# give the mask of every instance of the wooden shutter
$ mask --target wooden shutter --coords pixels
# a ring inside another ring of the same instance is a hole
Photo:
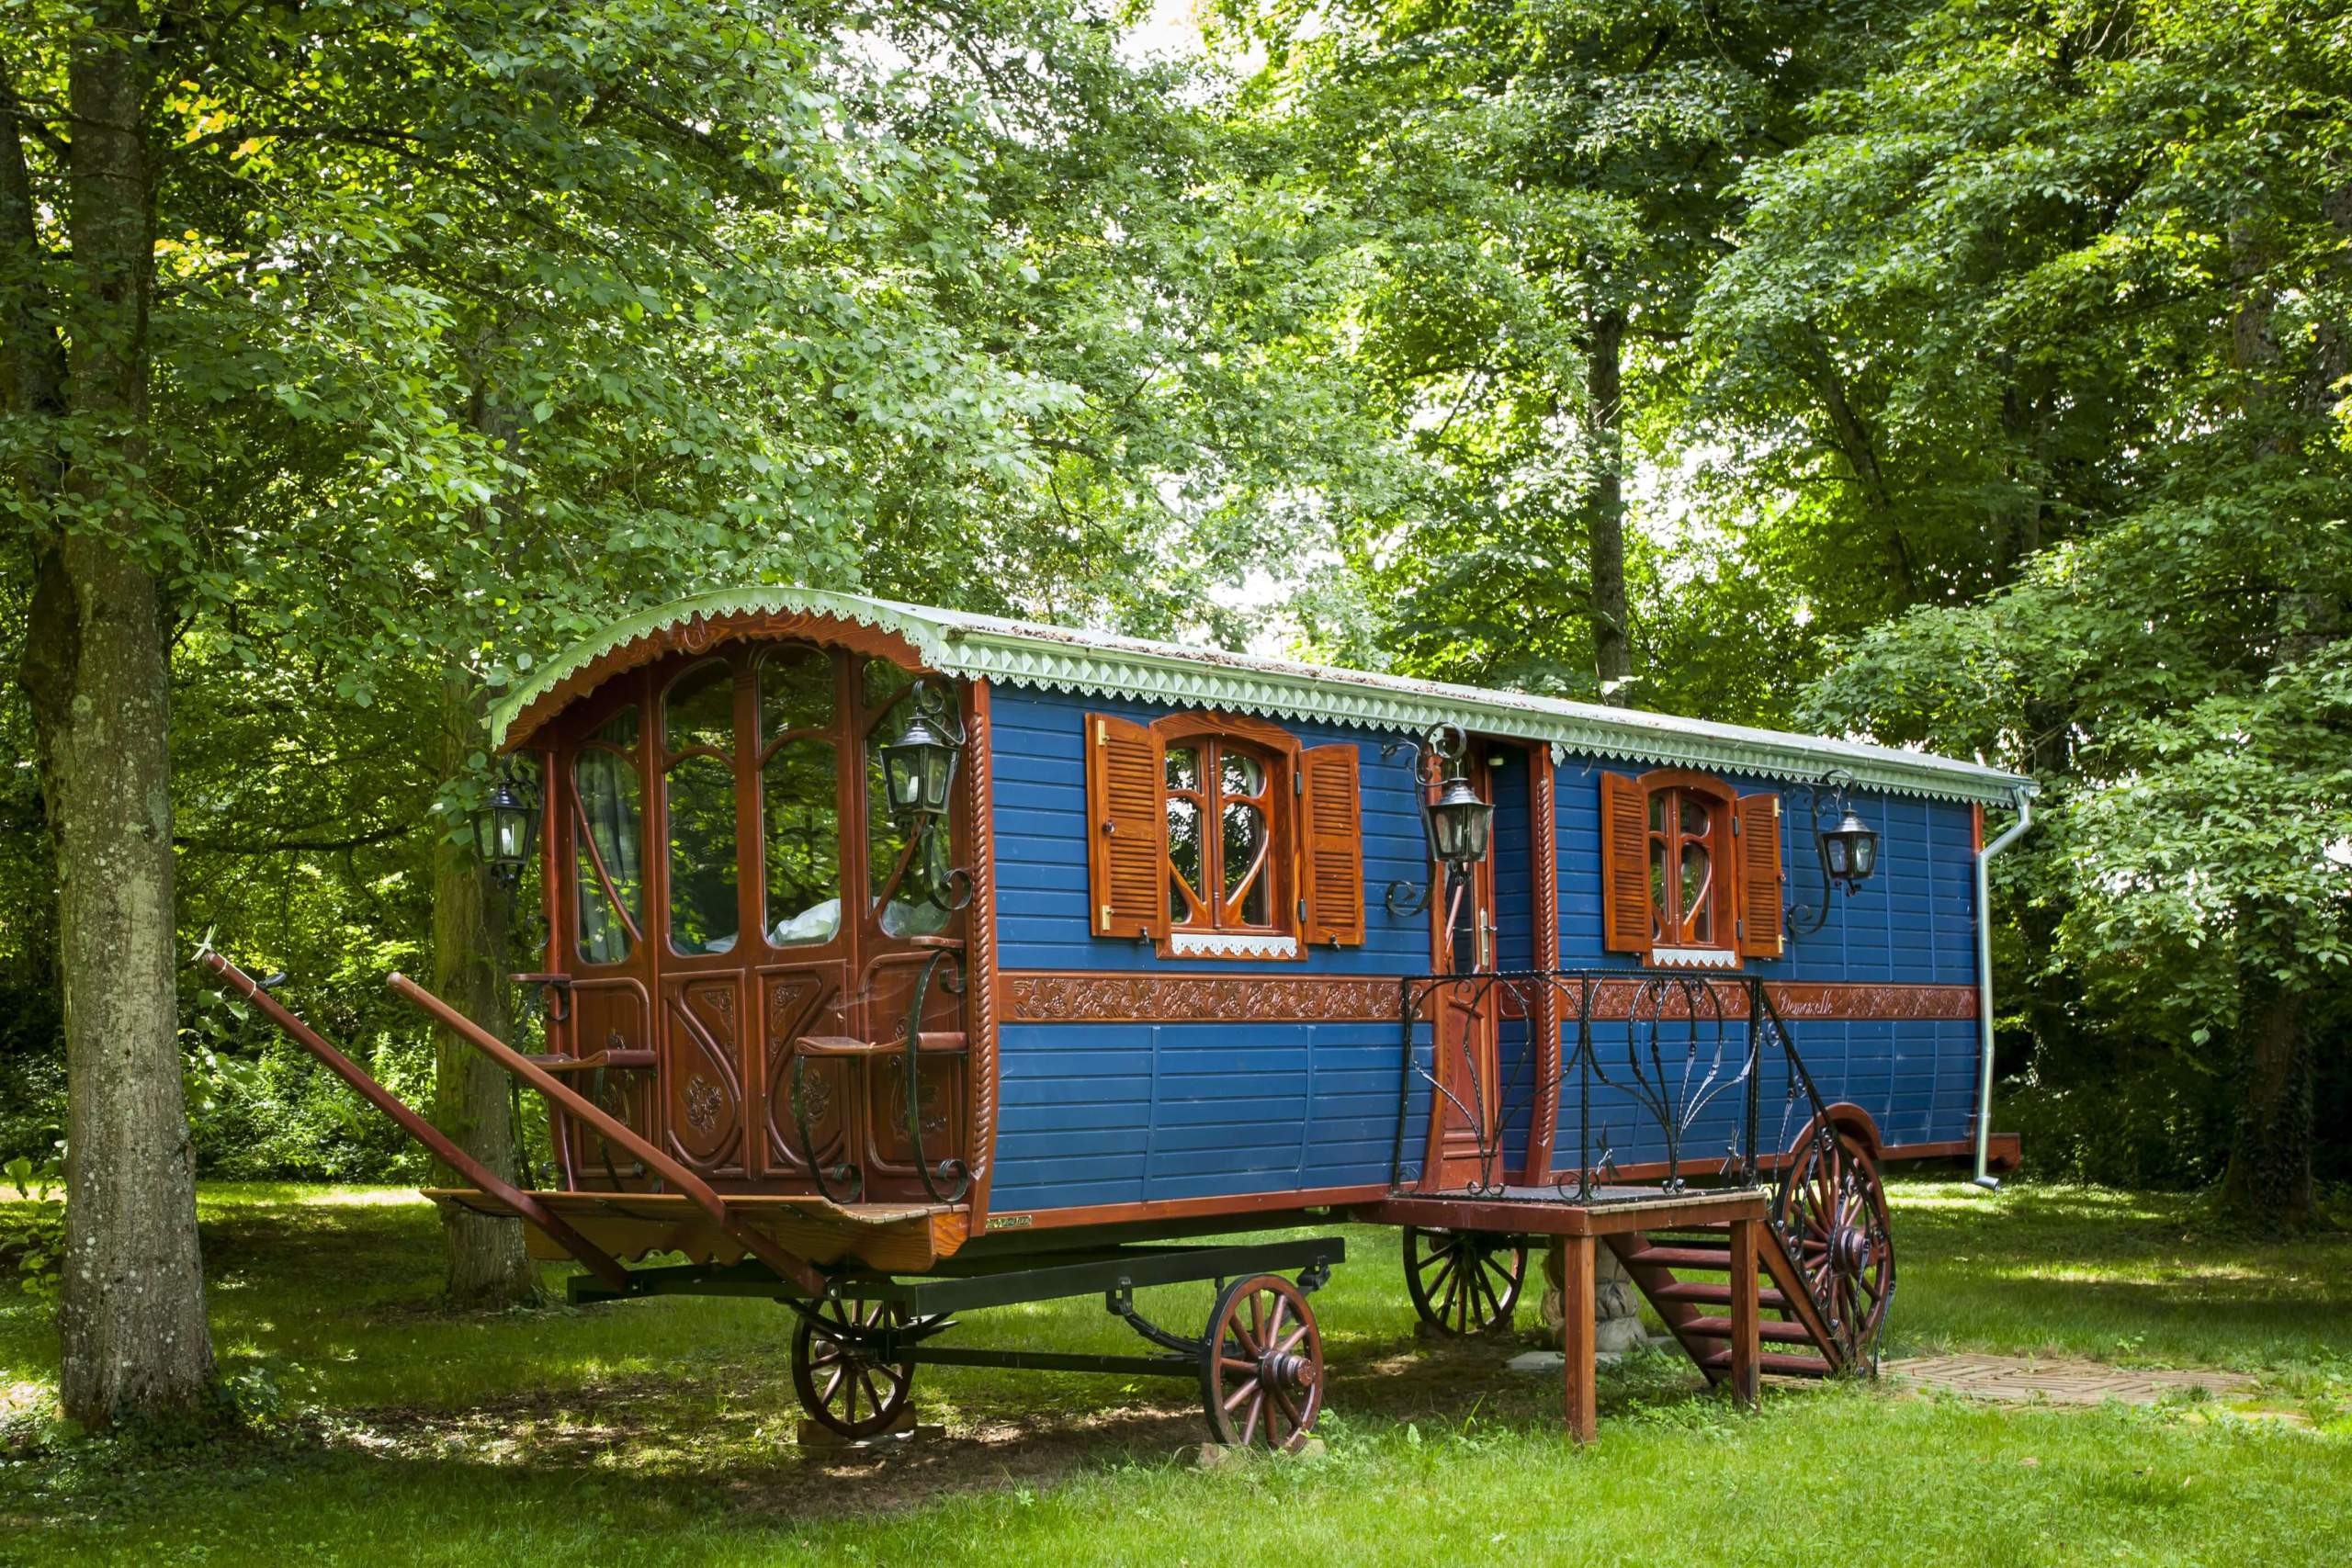
[[[1618,774],[1601,773],[1601,819],[1603,886],[1604,948],[1608,951],[1647,954],[1653,944],[1653,922],[1650,903],[1647,795],[1635,780]]]
[[[1782,869],[1779,795],[1770,794],[1739,797],[1734,808],[1738,848],[1738,952],[1747,957],[1779,957],[1783,951],[1781,876]]]
[[[1362,818],[1358,750],[1351,744],[1339,744],[1309,749],[1300,755],[1299,824],[1303,942],[1360,944],[1364,941],[1365,922],[1362,860]]]
[[[1094,935],[1157,939],[1167,931],[1169,888],[1166,818],[1162,787],[1163,752],[1159,739],[1150,728],[1110,716],[1090,715],[1086,721],[1087,827],[1091,926]]]

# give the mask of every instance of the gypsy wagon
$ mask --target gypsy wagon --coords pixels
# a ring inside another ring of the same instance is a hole
[[[1554,1247],[1562,1285],[1570,1426],[1591,1432],[1593,1280],[1601,1248],[1615,1256],[1709,1377],[1752,1399],[1758,1375],[1870,1369],[1895,1280],[1880,1167],[1895,1159],[1989,1155],[1983,809],[2027,804],[2025,781],[1982,766],[1901,750],[1199,649],[798,589],[706,594],[636,617],[547,664],[492,716],[497,745],[519,764],[481,824],[483,853],[516,869],[535,856],[548,931],[538,1048],[518,1051],[401,976],[390,984],[545,1099],[556,1166],[546,1180],[505,1180],[468,1157],[217,953],[207,962],[461,1175],[435,1201],[525,1219],[540,1255],[578,1261],[577,1301],[684,1292],[773,1296],[793,1310],[795,1387],[814,1420],[853,1438],[892,1428],[922,1363],[1169,1373],[1196,1381],[1216,1438],[1289,1447],[1302,1440],[1323,1403],[1321,1339],[1309,1298],[1344,1250],[1338,1237],[1251,1239],[1249,1233],[1345,1219],[1404,1226],[1407,1290],[1433,1331],[1475,1334],[1510,1322],[1533,1244]],[[1154,1349],[1131,1358],[956,1344],[956,1315],[1003,1303],[1099,1293]],[[1146,1319],[1136,1288],[1216,1280],[1216,1304],[1197,1335]]]

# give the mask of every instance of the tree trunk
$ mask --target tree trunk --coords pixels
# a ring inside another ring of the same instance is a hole
[[[1588,361],[1588,415],[1594,477],[1588,499],[1588,540],[1595,666],[1601,701],[1615,705],[1630,705],[1631,650],[1625,584],[1622,355],[1626,320],[1622,311],[1611,310],[1600,317],[1594,326]]]
[[[433,990],[499,1039],[511,1039],[510,987],[505,978],[511,898],[507,889],[468,847],[441,835],[433,846]],[[517,1167],[512,1093],[505,1073],[450,1031],[435,1028],[435,1123],[501,1177],[513,1179]],[[537,1302],[540,1295],[539,1267],[527,1256],[521,1222],[445,1209],[448,1296],[457,1305],[495,1307]],[[444,673],[436,761],[442,781],[458,778],[485,741],[479,685],[467,671],[453,667]],[[452,1172],[436,1168],[435,1180],[458,1185]]]
[[[2313,1057],[2301,989],[2295,984],[2279,982],[2267,964],[2253,960],[2241,964],[2239,1036],[2244,1065],[2238,1116],[2221,1196],[2223,1212],[2265,1229],[2302,1229],[2318,1222],[2312,1171]]]
[[[192,1151],[184,1104],[175,982],[168,671],[161,596],[154,575],[119,540],[142,531],[140,518],[120,516],[125,473],[142,459],[154,220],[142,107],[148,71],[136,6],[113,6],[75,51],[68,73],[74,130],[68,164],[74,296],[61,405],[89,419],[102,445],[60,475],[74,525],[37,545],[37,579],[21,677],[31,702],[45,808],[57,861],[60,977],[68,1066],[68,1203],[61,1308],[61,1393],[66,1416],[91,1427],[194,1408],[213,1373],[196,1224]],[[36,344],[10,355],[18,367],[48,359]]]

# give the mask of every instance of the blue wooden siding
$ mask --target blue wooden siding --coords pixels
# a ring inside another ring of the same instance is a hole
[[[1973,817],[1968,806],[1858,792],[1853,807],[1881,834],[1880,872],[1859,895],[1832,895],[1827,922],[1819,932],[1791,936],[1781,959],[1746,961],[1743,973],[1788,981],[1973,985],[1976,979],[1973,912]],[[1826,1100],[1852,1101],[1871,1111],[1889,1143],[1937,1141],[1966,1136],[1973,1106],[1977,1035],[1973,1021],[1799,1021],[1789,1026],[1806,1066]],[[1636,959],[1603,951],[1600,898],[1600,765],[1571,759],[1555,773],[1563,967],[1632,967]],[[1732,779],[1738,793],[1781,792],[1788,899],[1818,906],[1822,893],[1804,790],[1770,781]],[[1594,1139],[1605,1122],[1612,1151],[1621,1164],[1663,1157],[1663,1138],[1624,1096],[1604,1088],[1594,1097]],[[1736,1124],[1738,1095],[1717,1100],[1683,1141],[1686,1156],[1718,1159]],[[1786,1107],[1785,1075],[1767,1062],[1758,1134],[1773,1145]],[[1576,1084],[1564,1079],[1555,1164],[1577,1163]],[[1625,1043],[1622,1024],[1604,1036],[1604,1049],[1622,1056]],[[1692,1042],[1687,1031],[1678,1041],[1687,1061]],[[1701,1063],[1713,1058],[1710,1039],[1700,1051]]]
[[[1398,1122],[1399,1065],[1396,1026],[1385,1022],[1007,1024],[1000,1032],[1001,1111],[992,1207],[1001,1213],[1375,1184],[1388,1180]],[[991,700],[1000,962],[1003,969],[1219,974],[1256,976],[1426,974],[1427,917],[1390,917],[1381,900],[1389,883],[1425,875],[1422,826],[1406,757],[1382,758],[1383,735],[1324,725],[1292,724],[1303,745],[1351,744],[1359,750],[1363,797],[1366,942],[1288,962],[1159,958],[1149,943],[1092,938],[1087,912],[1083,731],[1086,715],[1109,712],[1145,723],[1170,711],[1153,705],[998,686]],[[1963,806],[1860,795],[1855,806],[1882,833],[1882,874],[1856,898],[1837,897],[1826,929],[1745,972],[1793,980],[1973,983],[1970,810]],[[1792,1029],[1824,1093],[1870,1108],[1890,1141],[1962,1137],[1973,1103],[1975,1028],[1968,1022],[1827,1022],[1796,1020]],[[1601,951],[1599,767],[1573,761],[1555,772],[1562,967],[1630,964]],[[1498,746],[1494,776],[1498,965],[1534,967],[1530,780],[1523,754]],[[1802,790],[1735,780],[1743,793],[1781,787],[1792,897],[1818,897]],[[1641,1134],[1631,1104],[1604,1088],[1595,1104],[1621,1164],[1659,1157],[1657,1137]],[[1717,1160],[1738,1115],[1737,1093],[1720,1099],[1684,1141],[1693,1163]],[[1416,1075],[1405,1115],[1405,1178],[1418,1174],[1429,1120],[1428,1088]],[[1504,1086],[1532,1078],[1527,1026],[1512,1020],[1501,1031]],[[1770,1144],[1786,1118],[1783,1076],[1768,1064],[1758,1130]],[[1575,1163],[1575,1084],[1565,1082],[1556,1164]],[[1514,1166],[1525,1149],[1528,1117],[1510,1119],[1505,1150]]]
[[[1399,1037],[1386,1022],[1320,1023],[1009,1024],[1000,1032],[1001,1112],[991,1208],[1008,1212],[1382,1183],[1389,1179],[1397,1128]],[[1303,975],[1401,975],[1428,969],[1426,917],[1390,918],[1381,901],[1388,882],[1421,876],[1425,842],[1407,757],[1381,758],[1383,737],[1331,726],[1289,725],[1304,746],[1345,743],[1358,747],[1363,805],[1367,939],[1362,946],[1313,949],[1303,961],[1159,959],[1151,944],[1091,937],[1086,900],[1083,726],[1087,715],[1105,712],[1146,723],[1170,711],[1159,705],[997,687],[990,702],[997,852],[999,964],[1004,968],[1216,974],[1272,977]],[[1426,1086],[1416,1089],[1407,1119],[1408,1158],[1417,1167],[1429,1113]]]

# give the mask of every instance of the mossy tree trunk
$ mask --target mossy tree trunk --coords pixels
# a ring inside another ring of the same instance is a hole
[[[13,479],[58,521],[35,541],[35,588],[20,677],[31,702],[43,801],[57,865],[60,973],[69,1093],[66,1238],[60,1311],[62,1400],[66,1416],[93,1427],[194,1408],[214,1373],[196,1223],[193,1161],[179,1055],[165,614],[158,580],[130,542],[141,535],[155,203],[144,99],[154,83],[145,24],[134,4],[102,6],[74,46],[67,80],[74,130],[66,158],[71,257],[61,298],[39,310],[43,265],[21,142],[24,119],[12,90],[0,98],[8,133],[0,156],[0,244],[10,274],[6,397],[12,414],[76,420],[85,444],[40,458]]]
[[[432,990],[501,1040],[512,1040],[511,988],[506,976],[512,895],[467,846],[443,833],[433,846]],[[518,1164],[512,1093],[505,1073],[447,1029],[435,1029],[434,1122],[465,1149],[504,1179],[514,1179]],[[540,1294],[539,1267],[526,1254],[521,1222],[445,1209],[447,1294],[454,1304],[493,1308],[536,1302]],[[468,671],[452,667],[443,674],[436,762],[444,782],[459,778],[485,742],[478,683]],[[435,1181],[457,1185],[454,1173],[436,1168]]]

